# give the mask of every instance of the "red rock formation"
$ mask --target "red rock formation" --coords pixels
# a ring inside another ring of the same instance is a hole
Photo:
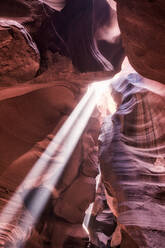
[[[26,29],[17,22],[16,21],[8,20],[2,19],[4,20],[0,20],[0,77],[0,81],[1,85],[10,83],[12,84],[27,81],[35,77],[36,74],[39,69],[39,63],[40,63],[38,50],[35,44],[32,40]]]
[[[164,32],[165,28],[165,4],[164,0],[157,0],[159,1],[151,0],[137,0],[117,0],[118,19],[120,28],[122,33],[123,44],[130,62],[135,69],[137,71],[145,77],[164,83],[165,73],[164,69],[165,65],[165,36]]]
[[[164,204],[164,178],[165,174],[164,145],[164,97],[163,97],[141,87],[142,78],[134,73],[126,78],[121,78],[117,80],[115,88],[119,95],[122,93],[122,101],[114,115],[108,117],[102,129],[100,152],[100,160],[103,179],[109,197],[108,201],[114,214],[117,218],[117,222],[121,230],[124,235],[121,243],[121,247],[137,247],[156,248],[163,247],[165,241],[164,237],[165,229],[164,213],[165,209]]]
[[[49,13],[49,11],[52,11],[48,6],[41,1],[37,0],[30,1],[28,0],[22,0],[24,1],[19,0],[15,0],[13,5],[13,0],[2,0],[0,4],[1,8],[0,9],[0,14],[1,18],[6,19],[14,20],[18,22],[27,28],[31,35],[32,34],[38,29]]]
[[[89,8],[90,2],[86,6],[89,11],[78,9],[74,13],[75,19],[70,16],[73,10],[72,5],[77,3],[69,0],[65,9],[60,13],[52,9],[41,1],[16,0],[14,6],[11,0],[2,0],[0,4],[0,14],[1,18],[0,25],[0,71],[1,75],[0,80],[1,84],[0,93],[0,109],[1,115],[0,120],[0,172],[2,191],[3,195],[9,192],[6,196],[8,199],[36,162],[68,116],[86,89],[86,85],[94,81],[106,79],[114,74],[113,67],[109,67],[110,71],[104,71],[106,64],[110,65],[115,55],[114,46],[120,60],[122,60],[123,52],[120,39],[113,43],[106,46],[113,49],[113,55],[109,54],[106,59],[99,50],[94,35],[89,33],[93,25],[91,17],[93,9]],[[59,183],[57,192],[52,192],[50,202],[26,247],[40,247],[48,245],[48,247],[67,247],[68,239],[81,239],[83,248],[84,243],[82,239],[86,237],[81,225],[88,205],[95,199],[95,178],[98,172],[97,167],[97,139],[99,127],[98,119],[93,116],[68,164],[64,174]],[[84,22],[81,27],[90,35],[90,41],[94,42],[92,47],[86,44],[88,36],[82,35],[80,30],[79,36],[83,48],[80,54],[70,54],[75,51],[72,42],[80,49],[80,44],[74,42],[79,27],[76,21],[82,15],[91,21],[89,28]],[[25,208],[29,208],[30,197],[38,188],[32,190],[30,195],[24,199]],[[2,234],[9,232],[15,227],[11,225],[9,229],[1,230]],[[70,52],[66,52],[61,39],[68,45]],[[115,62],[114,67],[119,71],[120,63]],[[4,208],[4,202],[1,202],[0,210]],[[77,70],[83,67],[83,74]],[[50,190],[41,188],[41,192],[44,196],[44,190]],[[85,50],[88,60],[84,60]],[[104,46],[99,45],[103,53]],[[54,233],[59,234],[54,239]],[[78,67],[73,67],[72,62]],[[68,57],[61,56],[59,53]]]

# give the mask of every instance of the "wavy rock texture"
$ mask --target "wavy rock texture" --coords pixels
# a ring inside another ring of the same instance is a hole
[[[135,86],[131,80],[123,80],[118,82],[117,88],[123,97],[123,101],[116,114],[108,117],[102,129],[102,134],[100,137],[101,144],[100,149],[100,156],[101,168],[103,176],[103,180],[108,194],[110,196],[109,203],[113,212],[122,231],[128,235],[123,235],[123,241],[120,246],[125,248],[127,247],[152,248],[164,247],[165,237],[164,239],[165,227],[164,214],[165,210],[164,203],[164,182],[165,170],[164,151],[165,147],[164,140],[164,98],[149,91]]]
[[[123,60],[124,52],[121,41],[120,32],[115,33],[110,31],[116,26],[116,12],[112,10],[106,1],[97,0],[92,3],[90,0],[84,1],[79,0],[77,1],[73,0],[71,1],[67,1],[65,6],[60,12],[54,11],[51,15],[48,11],[48,18],[40,27],[34,36],[36,42],[41,53],[41,57],[45,57],[48,50],[54,52],[58,52],[71,58],[73,64],[80,72],[111,71],[116,71],[120,70],[121,62]],[[104,17],[101,15],[104,11]],[[41,35],[43,39],[40,39]]]
[[[2,144],[0,149],[1,185],[2,186],[12,192],[16,189],[39,158],[62,124],[66,119],[77,102],[76,98],[79,94],[79,90],[66,84],[62,83],[55,86],[37,90],[12,98],[1,101],[0,105],[1,115],[1,123],[0,127],[1,133],[1,140]],[[97,146],[96,142],[99,128],[99,123],[96,117],[92,117],[92,125],[89,124],[72,157],[58,186],[58,194],[52,191],[52,199],[49,206],[55,205],[50,212],[46,214],[40,230],[40,238],[41,248],[44,242],[49,242],[50,247],[54,247],[60,243],[62,248],[63,243],[68,239],[68,235],[77,238],[85,238],[87,237],[80,226],[83,220],[86,208],[94,200],[95,194],[95,178],[98,172],[97,165]],[[50,243],[56,228],[59,234],[58,238],[53,239],[52,244]],[[47,240],[44,239],[46,226],[50,227],[49,235],[46,234]],[[58,230],[64,220],[65,229]],[[36,247],[34,243],[36,235],[32,241],[32,247]],[[58,225],[55,221],[57,215],[59,218]],[[79,230],[76,233],[76,227]],[[68,223],[65,225],[65,220]],[[72,230],[75,230],[74,235]]]
[[[88,229],[90,234],[90,241],[93,246],[92,247],[106,248],[110,246],[111,240],[115,238],[111,236],[115,234],[114,233],[116,226],[116,219],[111,210],[107,204],[107,198],[105,194],[105,190],[104,186],[100,180],[98,187],[93,207]],[[116,244],[118,243],[116,241],[115,246],[121,243]]]
[[[46,148],[49,143],[52,139],[77,103],[81,94],[81,84],[77,83],[67,83],[63,80],[59,81],[53,81],[53,75],[49,73],[45,77],[40,76],[44,83],[42,85],[41,80],[39,85],[34,83],[23,85],[28,87],[28,93],[25,86],[19,93],[17,91],[18,87],[11,86],[7,89],[2,89],[2,94],[6,90],[15,96],[5,95],[5,99],[0,102],[1,120],[0,131],[1,129],[1,142],[4,143],[0,147],[1,186],[13,192],[22,181]],[[95,196],[95,178],[98,172],[97,165],[97,141],[99,126],[100,125],[97,117],[93,117],[87,128],[85,133],[79,143],[72,157],[58,186],[58,195],[52,191],[52,196],[54,204],[52,208],[51,213],[48,211],[41,226],[40,232],[40,236],[35,235],[26,247],[35,247],[35,239],[39,240],[40,248],[48,241],[49,247],[58,245],[59,242],[62,248],[63,243],[68,239],[68,236],[80,239],[87,237],[81,226],[86,209],[91,201],[93,201]],[[58,230],[59,236],[51,242],[52,234]],[[46,226],[50,226],[49,234],[45,240],[45,230]],[[64,221],[65,228],[59,230],[60,227]],[[55,221],[58,215],[58,222],[54,225]],[[67,75],[71,74],[68,69]],[[82,190],[80,195],[79,187]],[[44,82],[48,81],[48,85]],[[34,89],[37,85],[38,89]],[[90,78],[93,76],[90,73]],[[65,225],[65,220],[68,223]]]
[[[122,34],[123,45],[126,51],[126,53],[132,66],[134,67],[136,71],[143,75],[143,76],[163,83],[165,82],[165,73],[164,69],[165,65],[165,35],[164,31],[165,27],[165,4],[164,0],[157,0],[159,1],[151,0],[152,1],[147,0],[143,1],[144,0],[135,1],[137,0],[128,1],[130,0],[117,0],[117,6],[118,18],[119,24]]]
[[[0,80],[0,171],[0,207],[1,211],[15,190],[42,154],[72,110],[86,91],[87,85],[94,81],[101,81],[112,77],[120,68],[124,53],[119,35],[111,42],[101,42],[102,35],[97,39],[97,28],[101,34],[108,30],[112,17],[116,20],[116,13],[112,11],[106,1],[98,2],[93,6],[90,1],[68,1],[61,13],[51,8],[50,1],[26,0],[14,0],[0,0],[0,7],[0,71],[1,75]],[[29,221],[34,210],[30,206],[31,197],[36,191],[43,196],[48,190],[51,194],[51,198],[39,222],[27,244],[27,248],[56,247],[85,247],[87,235],[82,228],[82,223],[86,209],[95,197],[95,178],[98,172],[97,163],[97,140],[99,129],[99,114],[94,114],[72,156],[56,190],[52,190],[49,185],[42,187],[35,185],[25,199],[22,208],[29,211]],[[13,233],[22,242],[24,238],[24,232],[18,228],[13,232],[15,224],[19,225],[18,220],[21,212],[21,210],[6,229],[0,224],[0,242],[1,246],[5,237],[9,237],[9,247]],[[19,203],[29,189],[27,184],[25,188],[16,198]],[[106,18],[102,19],[100,13],[106,9]],[[11,247],[20,247],[19,241],[16,245],[12,243]],[[6,217],[10,217],[10,210]],[[101,30],[104,25],[103,32]]]
[[[49,6],[53,9],[54,9],[59,11],[63,9],[66,3],[66,1],[64,0],[52,0],[54,1],[50,0],[41,0],[39,1],[43,2]]]

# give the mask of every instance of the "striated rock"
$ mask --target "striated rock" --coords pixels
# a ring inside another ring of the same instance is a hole
[[[57,83],[46,88],[36,90],[23,95],[4,100],[0,102],[1,118],[1,123],[0,127],[1,133],[1,141],[3,145],[0,146],[0,161],[1,185],[11,191],[14,191],[34,165],[46,148],[75,105],[79,97],[80,91],[79,84],[68,84],[64,82]],[[93,118],[92,122],[94,125],[89,125],[89,127],[77,146],[59,183],[56,192],[52,191],[53,201],[54,205],[58,207],[57,214],[68,221],[68,226],[72,221],[81,224],[87,207],[94,200],[95,192],[95,177],[98,172],[96,166],[97,159],[96,148],[94,147],[98,132],[99,124],[97,119]],[[44,225],[49,224],[54,225],[54,219],[48,216],[54,216],[53,211],[44,217]],[[61,234],[68,238],[68,236],[63,229]],[[32,236],[29,242],[32,243],[36,236]],[[65,202],[73,203],[69,208]],[[47,189],[51,190],[48,179]],[[29,196],[26,200],[26,206],[28,207]],[[42,239],[41,233],[36,239]],[[36,178],[31,178],[30,184]],[[95,163],[92,167],[92,160]],[[30,185],[27,184],[27,191]],[[34,182],[34,187],[38,186]],[[85,166],[89,167],[86,171]],[[49,235],[52,237],[52,233]],[[34,247],[36,245],[34,241]]]
[[[5,83],[21,83],[30,79],[34,78],[39,68],[39,53],[37,48],[35,44],[28,33],[25,28],[18,23],[14,21],[6,20],[0,20],[0,82],[2,86],[4,82]]]
[[[67,1],[66,6],[60,13],[51,8],[56,5],[48,0],[43,1],[35,0],[15,0],[14,8],[12,0],[2,0],[0,4],[1,27],[0,32],[0,55],[1,59],[0,66],[1,72],[0,105],[1,118],[0,127],[1,138],[0,143],[0,186],[7,200],[0,202],[1,209],[11,195],[33,167],[70,113],[86,90],[87,85],[93,82],[111,78],[120,67],[123,51],[119,37],[113,41],[113,45],[106,43],[106,49],[103,49],[105,43],[101,43],[102,36],[101,27],[108,27],[111,16],[107,1],[99,2],[93,6],[91,1]],[[76,148],[56,189],[50,188],[51,175],[46,180],[44,187],[40,187],[40,178],[35,182],[35,174],[27,184],[24,189],[17,197],[23,199],[23,205],[32,215],[36,210],[35,206],[31,206],[31,197],[37,192],[43,196],[49,192],[51,197],[47,211],[41,218],[27,246],[32,248],[45,246],[52,247],[64,246],[79,247],[84,246],[86,236],[81,226],[86,210],[95,197],[95,178],[98,172],[97,163],[97,141],[99,125],[99,117],[97,113],[91,120]],[[102,9],[97,7],[100,3],[104,8],[108,8],[106,18],[101,18],[97,21]],[[6,230],[1,230],[2,237],[8,237]],[[97,42],[97,28],[99,28],[100,35]],[[12,229],[17,222],[16,217],[12,224]],[[111,63],[111,58],[114,62],[114,71]],[[41,55],[41,67],[38,49]],[[20,225],[17,234],[19,240]],[[107,53],[108,47],[112,52]],[[51,226],[48,234],[47,229]],[[55,238],[58,233],[59,239]],[[93,13],[96,18],[93,20]],[[49,209],[50,205],[54,209]]]
[[[35,35],[35,40],[44,59],[45,57],[46,51],[59,52],[63,55],[67,56],[71,59],[74,66],[81,72],[111,71],[111,72],[120,70],[121,63],[123,59],[124,50],[123,50],[120,37],[120,31],[117,35],[110,31],[116,22],[116,13],[114,13],[106,0],[102,1],[98,0],[93,3],[89,0],[85,1],[77,0],[78,1],[73,0],[71,1],[67,1],[65,6],[61,12],[53,12],[40,27]],[[108,38],[104,34],[108,32]],[[101,16],[104,11],[105,17]],[[106,39],[108,39],[108,41],[101,42]],[[43,39],[40,39],[41,35]]]
[[[51,7],[52,9],[59,10],[59,11],[63,9],[65,5],[66,1],[67,0],[52,0],[54,1],[50,0],[39,0]]]
[[[111,239],[112,239],[112,235],[116,227],[116,223],[115,218],[111,210],[108,206],[107,204],[107,200],[105,194],[104,187],[101,181],[100,180],[96,194],[95,200],[93,206],[92,213],[89,222],[88,231],[89,229],[90,242],[94,247],[103,248],[109,247]]]
[[[47,59],[49,59],[47,54],[51,51],[53,53],[59,52],[64,55],[70,57],[73,63],[79,71],[84,72],[93,71],[91,72],[106,70],[113,73],[113,66],[116,71],[120,69],[121,62],[123,58],[123,50],[120,37],[120,33],[119,32],[116,40],[116,36],[111,38],[115,34],[109,30],[111,30],[116,22],[116,15],[105,0],[100,4],[98,0],[91,9],[90,0],[84,3],[80,1],[79,5],[77,5],[77,1],[67,1],[63,10],[59,12],[49,6],[63,3],[64,1],[59,2],[55,1],[43,1],[36,0],[32,1],[24,0],[25,1],[16,0],[14,5],[15,11],[13,15],[13,12],[11,0],[6,1],[2,0],[0,4],[1,9],[0,16],[4,19],[10,19],[15,20],[27,28],[28,31],[36,43],[41,55],[41,72],[49,67]],[[107,33],[108,29],[108,38],[111,41],[105,42],[107,41],[102,42],[105,37],[104,33]],[[101,19],[100,10],[106,12],[105,18]],[[78,19],[83,15],[84,21],[79,22]],[[82,36],[82,32],[78,32],[83,28],[86,34]],[[92,26],[94,26],[94,32],[91,32]],[[91,15],[95,16],[94,20],[91,19]],[[85,20],[89,19],[89,23],[85,21]],[[80,45],[83,49],[79,49]],[[102,32],[102,29],[107,30]],[[98,33],[100,33],[98,38],[97,39]]]
[[[124,231],[123,235],[126,240],[121,242],[121,248],[131,247],[148,248],[155,248],[164,247],[165,237],[165,231],[164,210],[165,212],[164,183],[165,174],[164,145],[164,98],[148,90],[141,88],[139,78],[135,73],[133,80],[133,75],[125,80],[119,79],[116,85],[116,91],[122,95],[122,102],[114,115],[107,117],[102,130],[102,134],[100,137],[100,161],[103,179],[107,192],[111,199],[108,202],[117,218],[117,222],[120,228]]]
[[[79,71],[84,72],[93,71],[100,71],[104,70],[113,71],[113,66],[116,71],[120,70],[120,67],[124,52],[122,46],[119,32],[115,36],[113,31],[116,21],[116,15],[115,11],[111,9],[106,0],[102,1],[96,0],[93,6],[92,6],[90,1],[70,1],[66,1],[32,0],[23,0],[25,1],[16,0],[13,8],[12,0],[2,0],[0,4],[0,17],[4,19],[11,19],[17,21],[24,26],[25,26],[32,37],[35,41],[39,49],[41,56],[41,71],[48,67],[47,62],[47,52],[50,51],[54,53],[58,52],[71,58],[72,61]],[[56,11],[56,6],[60,5],[61,12]],[[84,33],[78,31],[84,29],[85,36],[81,34]],[[105,12],[105,16],[103,19],[101,13]],[[94,19],[90,18],[94,15]],[[109,39],[107,41],[101,41]],[[79,48],[81,45],[81,51]]]
[[[102,81],[111,78],[115,73],[104,71],[94,72],[80,73],[74,68],[70,59],[66,57],[59,55],[59,53],[55,53],[51,58],[49,62],[50,64],[48,70],[42,73],[31,80],[24,83],[19,84],[14,84],[9,80],[6,88],[6,84],[1,84],[0,91],[0,101],[7,99],[12,98],[26,94],[35,91],[42,89],[43,92],[47,88],[55,87],[59,86],[59,87],[63,86],[68,88],[72,90],[76,96],[77,102],[80,98],[86,91],[87,85],[95,81]],[[67,82],[66,80],[67,77]]]
[[[165,82],[165,70],[164,72],[165,64],[165,32],[164,34],[165,26],[165,4],[164,0],[157,0],[159,1],[151,0],[137,0],[117,0],[117,6],[118,18],[119,24],[122,34],[123,45],[126,51],[126,53],[132,66],[134,67],[136,71],[143,75],[143,76],[163,83]]]

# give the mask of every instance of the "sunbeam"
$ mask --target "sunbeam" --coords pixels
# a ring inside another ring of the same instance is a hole
[[[109,89],[110,84],[117,80],[121,76],[117,73],[112,79],[100,82],[97,82],[90,85],[86,93],[69,117],[63,125],[58,132],[39,159],[35,164],[30,172],[14,194],[7,205],[2,211],[0,215],[0,221],[3,225],[3,229],[7,228],[16,216],[21,213],[21,219],[19,223],[15,228],[14,226],[11,235],[10,233],[10,238],[11,242],[16,242],[21,237],[16,237],[17,230],[23,228],[24,232],[24,236],[22,237],[25,241],[27,239],[30,231],[37,221],[41,214],[52,192],[52,191],[56,191],[56,187],[64,171],[68,161],[72,154],[86,126],[93,111],[101,96],[105,91]],[[32,217],[30,217],[28,212],[23,209],[23,205],[26,201],[28,204],[28,208],[31,211]],[[34,190],[34,186],[38,185],[40,189],[49,186],[49,190],[44,190],[41,194],[41,190]],[[28,189],[22,198],[19,193],[23,192],[28,183]]]

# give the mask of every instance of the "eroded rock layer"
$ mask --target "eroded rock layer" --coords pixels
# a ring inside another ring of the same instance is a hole
[[[165,31],[165,4],[164,0],[157,0],[159,1],[151,0],[138,0],[140,1],[132,0],[133,1],[125,0],[117,0],[117,8],[119,25],[122,33],[123,44],[130,62],[135,69],[137,71],[145,77],[164,83],[165,81]]]
[[[165,147],[164,142],[164,98],[147,90],[138,87],[139,81],[127,79],[125,80],[121,78],[116,85],[118,94],[122,94],[122,101],[116,113],[106,119],[105,124],[102,129],[102,134],[100,137],[101,144],[100,149],[100,160],[103,179],[109,198],[108,202],[114,214],[117,218],[117,222],[121,230],[128,234],[124,236],[126,239],[121,242],[121,247],[156,248],[163,247],[165,240],[164,235],[165,231],[164,210],[165,212],[164,200],[164,188],[165,168],[164,151]]]
[[[0,20],[0,77],[0,81],[1,85],[11,82],[12,84],[27,81],[35,77],[39,69],[40,63],[40,57],[39,52],[35,44],[31,38],[29,34],[24,27],[15,21],[9,20],[2,19],[4,20]]]
[[[87,235],[81,227],[86,210],[95,197],[95,178],[98,173],[97,150],[97,141],[100,115],[97,111],[92,117],[72,156],[69,161],[63,176],[59,182],[58,186],[54,191],[48,183],[44,188],[34,182],[33,187],[29,189],[27,184],[21,192],[17,192],[8,212],[3,212],[4,207],[28,173],[41,156],[60,128],[87,89],[87,85],[93,82],[110,78],[120,69],[123,53],[120,34],[109,42],[102,42],[102,36],[97,40],[97,29],[101,32],[102,26],[108,30],[112,17],[116,19],[116,14],[104,0],[101,5],[92,5],[90,1],[67,1],[64,9],[60,12],[53,9],[49,1],[16,0],[14,6],[10,0],[0,2],[0,75],[1,86],[0,91],[0,174],[0,186],[1,190],[0,209],[4,214],[1,220],[0,233],[0,244],[18,248],[28,239],[27,248],[56,247],[85,247]],[[49,192],[51,196],[47,206],[37,225],[33,230],[32,234],[27,237],[26,228],[29,228],[28,222],[26,226],[18,219],[24,217],[22,213],[28,213],[27,221],[33,219],[33,210],[36,214],[35,205],[30,206],[31,200],[37,192],[41,197]],[[106,18],[100,19],[100,9],[106,9]],[[15,205],[20,209],[14,217],[12,215]],[[8,224],[9,217],[13,220]],[[107,50],[112,51],[107,54]],[[33,182],[33,177],[29,183]]]

